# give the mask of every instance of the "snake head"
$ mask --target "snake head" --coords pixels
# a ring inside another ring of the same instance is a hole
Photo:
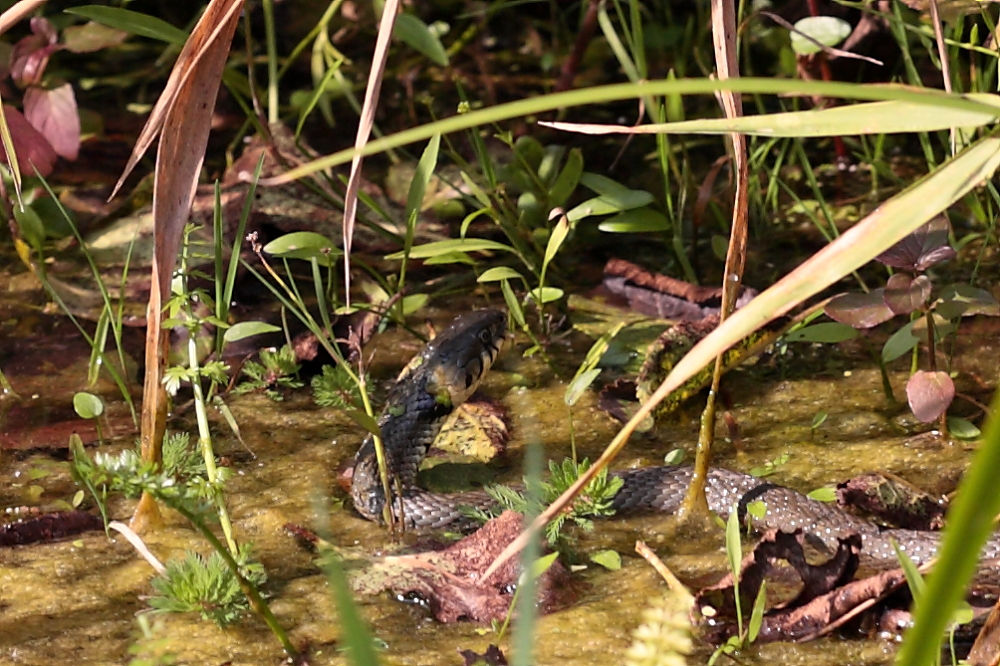
[[[432,341],[422,355],[421,370],[427,373],[427,392],[432,394],[438,402],[449,406],[462,404],[477,389],[486,374],[510,340],[507,330],[507,314],[500,310],[488,309],[469,313],[458,318]]]
[[[358,461],[354,467],[352,479],[352,498],[355,508],[363,517],[376,522],[381,522],[385,499],[376,457],[373,452],[371,456],[366,456]]]

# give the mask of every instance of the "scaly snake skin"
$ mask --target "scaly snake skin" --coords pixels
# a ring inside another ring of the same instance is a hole
[[[407,529],[426,530],[467,526],[469,520],[458,511],[460,505],[486,507],[493,501],[484,491],[449,494],[432,493],[413,486],[417,470],[447,416],[474,392],[507,342],[506,314],[498,310],[481,310],[461,315],[412,361],[394,386],[379,421],[393,487],[402,490],[393,496],[394,510],[401,506]],[[919,566],[935,555],[940,538],[937,532],[882,528],[833,506],[748,474],[717,468],[710,470],[706,493],[710,510],[725,519],[735,505],[743,510],[750,501],[760,500],[767,508],[763,518],[749,517],[756,531],[802,529],[808,542],[827,553],[835,551],[839,538],[853,532],[862,536],[861,564],[880,570],[898,566],[892,540]],[[617,515],[656,512],[673,513],[680,507],[692,476],[691,466],[663,466],[615,472],[625,482],[612,503]],[[352,495],[357,511],[368,520],[381,521],[385,500],[372,437],[367,438],[356,456],[352,480]],[[1000,538],[993,535],[984,548],[982,568],[994,568],[1000,558]]]

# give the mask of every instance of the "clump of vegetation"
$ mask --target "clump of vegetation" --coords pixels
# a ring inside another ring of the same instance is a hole
[[[533,481],[529,478],[525,479],[527,491],[500,485],[487,487],[487,491],[497,503],[496,507],[485,511],[467,510],[466,515],[483,521],[496,517],[505,509],[528,515],[536,515],[569,488],[590,466],[589,460],[585,459],[579,463],[567,458],[561,464],[549,460],[550,477],[547,481]],[[560,514],[546,526],[546,537],[550,545],[556,544],[561,538],[564,527],[570,522],[588,531],[594,528],[593,518],[613,516],[612,501],[624,483],[621,478],[609,475],[605,467],[586,486],[568,510]]]
[[[147,599],[149,604],[157,612],[198,612],[203,619],[212,621],[220,627],[225,627],[237,622],[249,608],[249,603],[240,586],[240,581],[218,552],[214,552],[207,558],[193,551],[187,551],[184,557],[171,559],[166,565],[166,572],[150,581],[156,593]],[[235,559],[244,578],[258,587],[266,582],[267,576],[262,564],[250,561],[250,544],[244,544]]]
[[[278,349],[265,349],[260,351],[260,363],[248,361],[243,365],[242,372],[251,379],[242,383],[236,387],[235,391],[238,395],[253,392],[262,392],[275,402],[284,400],[281,389],[292,390],[303,387],[304,383],[295,377],[302,366],[296,362],[294,350],[287,344]]]
[[[362,405],[361,386],[367,384],[367,377],[361,378],[360,382],[340,365],[334,366],[325,365],[322,369],[322,373],[311,378],[311,385],[316,403],[322,407],[341,409],[360,410]]]

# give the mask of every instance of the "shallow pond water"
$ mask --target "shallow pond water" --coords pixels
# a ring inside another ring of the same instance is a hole
[[[952,489],[968,462],[971,445],[920,436],[903,409],[887,405],[878,373],[856,354],[832,358],[832,348],[795,348],[792,357],[733,372],[724,380],[730,411],[740,430],[739,448],[724,440],[727,432],[720,423],[715,464],[745,471],[789,454],[773,475],[774,482],[807,491],[869,470],[892,472],[937,493]],[[312,557],[284,532],[284,524],[315,525],[317,501],[332,496],[329,530],[337,546],[370,555],[393,547],[384,531],[343,508],[336,479],[363,439],[354,423],[336,411],[320,409],[302,392],[279,404],[259,395],[232,397],[231,406],[253,458],[230,436],[221,420],[214,424],[219,452],[232,458],[235,474],[229,485],[229,505],[239,539],[252,542],[271,579],[266,588],[273,610],[298,646],[309,646],[312,664],[345,664],[338,646],[338,623],[326,584]],[[66,542],[0,550],[0,665],[124,664],[137,635],[134,613],[143,609],[152,571],[123,539],[92,532]],[[683,580],[703,582],[722,575],[725,566],[720,533],[674,543],[669,517],[603,520],[593,534],[576,534],[578,552],[613,547],[621,553],[624,567],[615,573],[593,568],[581,572],[577,603],[538,621],[535,664],[618,664],[646,601],[665,586],[633,549],[637,538],[647,542]],[[570,454],[569,413],[563,401],[566,383],[537,358],[520,359],[523,343],[508,354],[486,383],[483,390],[511,412],[513,439],[497,473],[499,482],[520,477],[521,453],[527,441],[543,444],[547,455],[558,460]],[[364,617],[386,646],[381,655],[385,664],[460,664],[459,648],[482,652],[496,635],[474,624],[439,625],[421,608],[383,596],[358,598]],[[164,649],[186,664],[278,664],[282,658],[281,648],[262,622],[253,616],[225,631],[189,615],[158,616],[154,623]],[[5,507],[67,499],[75,492],[62,451],[3,451],[0,460],[0,505]],[[891,662],[895,647],[886,641],[838,636],[803,645],[777,644],[748,649],[740,658],[749,663],[811,664],[882,664]],[[636,436],[615,464],[620,468],[656,464],[673,448],[692,451],[697,434],[697,408],[689,408],[653,432]],[[591,392],[572,409],[573,430],[580,456],[596,457],[617,430],[618,424],[600,410]],[[83,387],[85,359],[44,376],[10,378],[25,400],[66,399],[66,387]],[[420,344],[402,331],[391,330],[375,338],[372,374],[384,388]],[[956,353],[955,371],[993,379],[998,349],[997,335],[964,336]],[[206,544],[176,515],[167,515],[168,528],[148,537],[149,548],[163,561],[189,548],[206,553]],[[591,341],[572,335],[550,350],[569,377]],[[126,519],[134,503],[120,500],[110,505],[115,518]],[[895,394],[902,397],[906,374],[891,375]],[[689,661],[703,664],[712,650],[704,645]],[[440,325],[452,314],[434,309],[426,315]],[[171,427],[194,430],[190,416],[181,416]],[[104,382],[97,389],[111,402],[114,387]],[[810,427],[821,410],[830,415],[820,427]],[[796,370],[781,380],[780,363]],[[130,432],[109,446],[129,445]]]

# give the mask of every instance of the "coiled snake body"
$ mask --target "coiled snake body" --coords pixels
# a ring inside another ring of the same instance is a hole
[[[460,316],[415,357],[394,386],[379,422],[392,483],[394,508],[401,507],[407,529],[438,529],[463,523],[467,520],[457,507],[464,505],[483,507],[493,502],[483,491],[443,495],[429,492],[414,486],[417,470],[448,414],[474,392],[498,356],[507,339],[506,314],[498,310],[480,310]],[[767,507],[764,516],[749,518],[758,533],[776,529],[790,532],[800,528],[811,545],[831,553],[837,548],[838,538],[855,532],[862,537],[861,564],[880,569],[898,566],[892,540],[919,565],[933,558],[940,538],[936,532],[882,528],[833,506],[748,474],[717,468],[710,470],[706,495],[710,509],[725,519],[734,507],[745,508],[748,502],[759,500]],[[612,503],[617,516],[645,512],[675,512],[680,506],[692,476],[692,468],[685,466],[662,466],[615,472],[625,482]],[[352,478],[352,495],[357,511],[368,520],[381,521],[385,500],[372,437],[368,438],[357,453]],[[988,561],[1000,558],[1000,539],[993,535],[984,548],[982,558]]]

